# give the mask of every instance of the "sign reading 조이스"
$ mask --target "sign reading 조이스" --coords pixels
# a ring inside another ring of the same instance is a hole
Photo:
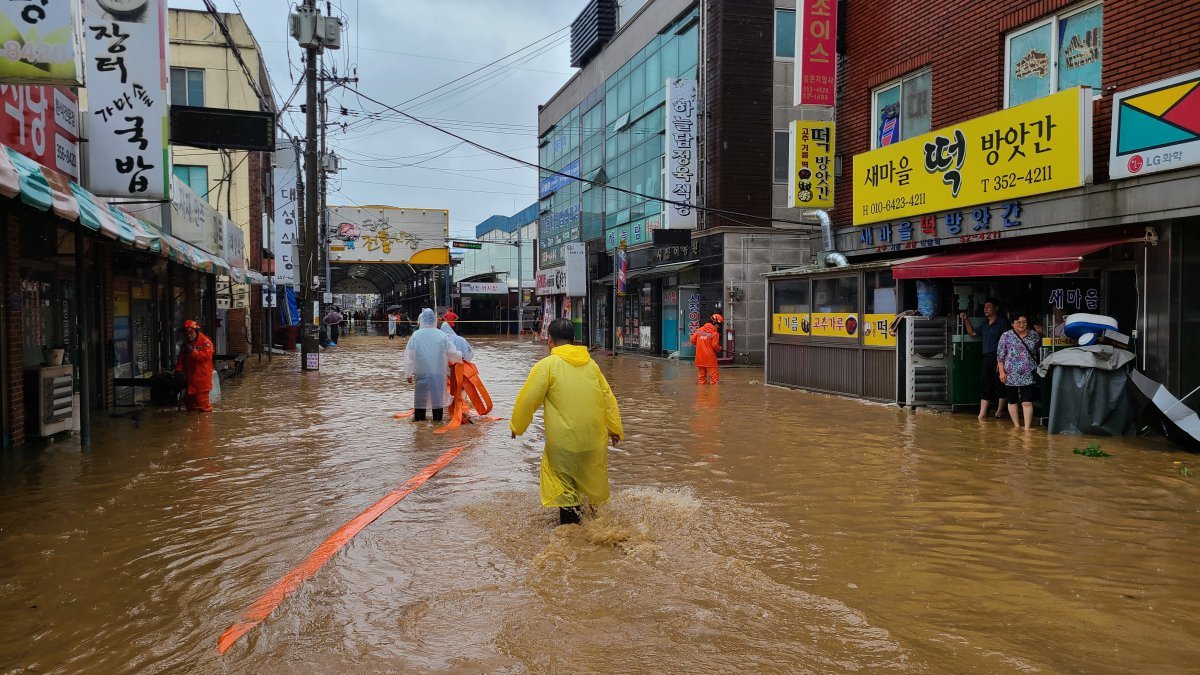
[[[77,11],[78,0],[9,0],[0,4],[0,57],[0,81],[15,83],[74,85],[82,84]]]
[[[837,0],[799,0],[796,30],[794,89],[794,104],[798,106],[835,106],[836,83]]]
[[[1041,99],[854,156],[853,223],[859,225],[1001,201],[1081,186],[1091,180],[1091,89],[1076,87]]]
[[[833,175],[833,160],[835,151],[833,122],[810,121],[791,121],[791,140],[789,206],[793,208],[832,208],[834,204]]]
[[[1188,73],[1116,94],[1113,98],[1113,117],[1110,152],[1110,177],[1116,179],[1177,169],[1200,163],[1200,70]]]

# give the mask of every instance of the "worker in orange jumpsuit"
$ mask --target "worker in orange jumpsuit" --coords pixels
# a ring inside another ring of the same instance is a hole
[[[698,383],[702,385],[707,384],[717,385],[719,381],[719,372],[716,354],[720,349],[720,333],[713,323],[722,323],[723,317],[719,314],[712,314],[712,322],[706,324],[691,334],[690,341],[696,347],[695,364],[698,369]]]
[[[184,374],[185,392],[185,403],[187,411],[212,412],[209,396],[212,388],[214,347],[212,341],[200,331],[199,323],[189,319],[183,325],[185,340],[181,346],[176,366],[176,372]]]

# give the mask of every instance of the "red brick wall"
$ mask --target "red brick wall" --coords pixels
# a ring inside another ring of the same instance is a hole
[[[228,310],[225,323],[228,354],[248,354],[248,337],[246,327],[247,310],[243,308]]]
[[[837,144],[843,159],[834,219],[838,225],[851,225],[853,155],[870,150],[872,88],[929,64],[932,70],[932,129],[937,129],[1003,109],[1005,34],[1013,29],[1079,3],[1064,0],[943,0],[939,2],[904,2],[900,0],[858,0],[846,4],[843,73],[844,87],[839,96]],[[1105,0],[1104,5],[1102,86],[1104,91],[1094,110],[1093,148],[1095,181],[1106,182],[1112,93],[1200,68],[1200,31],[1183,29],[1200,25],[1200,1],[1148,2],[1144,0]]]
[[[3,294],[6,328],[7,333],[4,337],[4,347],[7,351],[7,364],[6,383],[9,406],[8,414],[10,427],[6,431],[13,445],[19,445],[25,441],[24,395],[21,319],[21,302],[9,303],[10,296],[20,297],[20,225],[17,217],[9,215],[3,219],[3,236],[5,244]]]

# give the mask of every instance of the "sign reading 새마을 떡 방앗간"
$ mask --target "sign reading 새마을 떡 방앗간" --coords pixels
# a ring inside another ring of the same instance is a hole
[[[792,142],[790,155],[789,208],[833,208],[834,192],[833,160],[835,153],[833,122],[811,121],[798,120],[791,123],[790,135]]]
[[[166,1],[160,0],[124,3],[129,9],[116,9],[114,3],[85,0],[83,23],[87,60],[89,171],[90,189],[100,195],[144,199],[167,199],[169,194],[169,164],[167,152],[167,104]]]
[[[859,225],[986,204],[1081,186],[1091,180],[1091,89],[1079,87],[854,156],[853,222]]]
[[[1200,164],[1200,70],[1188,73],[1115,94],[1113,98],[1113,117],[1110,156],[1110,177],[1114,179],[1167,171]]]

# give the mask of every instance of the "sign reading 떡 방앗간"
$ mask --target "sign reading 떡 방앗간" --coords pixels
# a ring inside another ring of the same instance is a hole
[[[1110,177],[1115,179],[1172,170],[1200,164],[1200,70],[1188,73],[1116,94],[1113,98],[1113,117],[1110,156]]]
[[[853,224],[859,225],[1013,199],[1081,186],[1091,179],[1091,89],[1077,87],[1008,109],[854,156]]]
[[[146,0],[137,12],[110,13],[96,0],[84,0],[84,28],[87,59],[89,174],[92,191],[106,196],[166,199],[169,193],[169,177],[167,147],[167,65],[165,15],[165,0]]]
[[[674,203],[664,204],[666,229],[695,229],[697,225],[695,204],[697,181],[696,166],[697,84],[695,79],[668,78],[666,86],[666,125],[667,199]]]
[[[834,204],[834,191],[833,160],[835,153],[833,122],[808,121],[798,121],[791,122],[791,140],[789,206],[793,208],[832,208]]]
[[[798,106],[834,106],[836,89],[837,0],[799,0],[796,30],[794,90],[794,104]]]
[[[12,83],[75,85],[82,84],[80,77],[82,73],[77,23],[78,0],[10,0],[0,5],[0,63],[0,81]]]

